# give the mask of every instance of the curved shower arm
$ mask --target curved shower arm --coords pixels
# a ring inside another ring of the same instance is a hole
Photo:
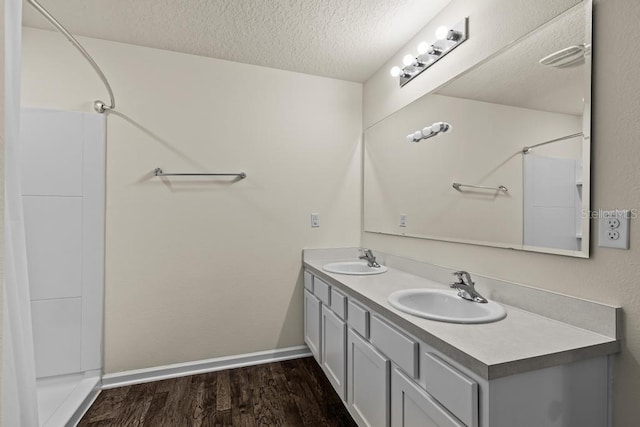
[[[106,105],[103,101],[98,100],[94,101],[94,108],[99,114],[115,108],[115,98],[110,85],[106,77],[100,68],[90,55],[72,34],[58,21],[40,4],[35,0],[25,0],[31,5],[53,25],[56,29],[66,37],[71,44],[75,46],[77,50],[81,53],[93,68],[100,78],[108,91],[110,99],[110,105]]]

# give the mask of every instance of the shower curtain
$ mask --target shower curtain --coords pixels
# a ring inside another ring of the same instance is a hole
[[[39,425],[36,389],[36,380],[31,319],[26,249],[19,169],[20,142],[19,138],[20,122],[20,77],[22,2],[18,0],[5,0],[5,134],[5,207],[4,230],[4,274],[2,372],[2,426],[36,427]]]

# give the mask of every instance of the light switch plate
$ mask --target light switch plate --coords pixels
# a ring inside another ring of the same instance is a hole
[[[319,213],[312,213],[311,216],[311,227],[314,228],[320,227],[320,217]]]
[[[407,227],[407,215],[405,214],[400,214],[399,226],[402,227]]]
[[[599,240],[598,247],[604,247],[622,249],[629,249],[629,236],[630,212],[627,210],[620,210],[602,211],[599,212]]]

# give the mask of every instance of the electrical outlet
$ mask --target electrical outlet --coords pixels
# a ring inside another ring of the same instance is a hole
[[[617,240],[620,238],[620,234],[618,231],[612,230],[608,230],[607,235],[608,239],[611,240]]]
[[[400,218],[399,225],[401,227],[407,227],[407,215],[405,214],[400,214]]]
[[[311,216],[311,227],[314,228],[320,227],[320,217],[319,213],[312,213]]]
[[[609,229],[615,229],[619,227],[620,225],[620,220],[617,218],[607,218],[606,220],[606,224]]]
[[[621,249],[629,249],[629,235],[630,213],[628,210],[613,210],[609,211],[600,211],[599,220],[599,247],[605,247]]]

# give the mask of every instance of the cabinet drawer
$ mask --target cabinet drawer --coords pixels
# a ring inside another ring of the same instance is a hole
[[[445,362],[436,355],[428,352],[423,352],[421,359],[422,379],[423,385],[429,393],[452,413],[469,427],[478,427],[478,384]]]
[[[326,305],[330,305],[330,286],[322,280],[317,277],[314,277],[313,284],[314,291],[312,292]]]
[[[304,273],[304,285],[306,289],[313,293],[313,282],[314,276],[309,272],[305,270]]]
[[[369,312],[365,309],[360,306],[349,300],[348,303],[348,309],[347,322],[350,327],[357,332],[363,337],[367,339],[369,338]]]
[[[385,354],[409,375],[415,378],[418,378],[418,343],[390,325],[385,322],[377,316],[373,315],[371,320],[370,335],[370,340],[373,345]]]
[[[331,291],[331,304],[330,306],[334,313],[344,320],[346,317],[346,303],[347,299],[345,295],[339,292],[332,288]]]

